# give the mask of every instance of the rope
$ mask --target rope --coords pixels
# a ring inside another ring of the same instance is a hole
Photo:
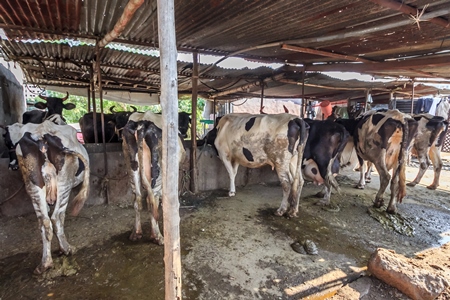
[[[0,201],[0,205],[2,205],[15,197],[23,188],[25,184],[23,182],[21,186],[18,190],[5,200],[1,202]]]

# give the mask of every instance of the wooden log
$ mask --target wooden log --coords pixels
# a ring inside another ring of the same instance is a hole
[[[157,0],[158,26],[158,30],[160,50],[161,86],[161,105],[163,113],[162,156],[162,189],[164,232],[164,252],[165,274],[165,300],[182,300],[182,285],[180,231],[179,224],[180,220],[179,211],[178,188],[179,167],[178,160],[173,158],[178,152],[178,97],[177,84],[178,80],[177,75],[177,54],[175,28],[174,0]]]
[[[434,299],[442,293],[448,284],[444,278],[430,270],[423,269],[412,263],[410,260],[403,256],[395,253],[395,251],[379,248],[371,255],[368,264],[368,269],[370,273],[379,279],[403,292],[406,295],[415,300],[429,300]]]

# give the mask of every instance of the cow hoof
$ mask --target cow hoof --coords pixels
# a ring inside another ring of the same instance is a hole
[[[287,210],[277,209],[279,210],[275,211],[274,215],[279,216],[279,217],[283,216],[286,211]]]
[[[370,183],[371,182],[371,178],[367,178],[365,179],[366,183]]]
[[[142,237],[142,232],[138,232],[132,231],[132,232],[129,237],[129,241],[130,240],[134,242],[141,239]]]
[[[377,208],[381,208],[383,206],[384,202],[385,201],[380,200],[382,201],[376,201],[374,202],[373,207]]]
[[[42,264],[35,268],[34,272],[32,272],[36,275],[40,275],[42,274],[49,269],[53,267],[53,264],[52,263],[48,265],[47,266],[43,265]]]
[[[365,185],[363,185],[357,184],[355,187],[355,188],[360,189],[364,189],[365,187]]]
[[[318,201],[314,204],[316,205],[321,206],[327,206],[331,203],[329,202],[331,201],[323,199]]]
[[[325,194],[324,192],[319,192],[314,195],[314,196],[318,198],[323,198]]]
[[[410,182],[406,184],[407,186],[414,187],[416,186],[416,183],[414,182]]]
[[[426,187],[428,188],[426,189],[435,190],[437,189],[437,186],[433,185],[431,185]]]
[[[158,236],[160,237],[155,238],[157,237],[152,237],[151,240],[151,242],[156,244],[160,246],[164,245],[164,240],[163,236]]]
[[[292,211],[288,213],[288,216],[291,218],[298,217],[298,212],[294,211]]]
[[[394,208],[389,208],[389,206],[386,210],[387,213],[390,214],[396,214],[397,210],[394,206]]]
[[[231,191],[228,193],[229,197],[233,197],[237,194],[235,192],[231,192]]]
[[[61,249],[61,248],[53,253],[57,256],[63,256],[61,255],[69,256],[74,254],[75,252],[75,248],[73,246],[69,246],[67,250]]]

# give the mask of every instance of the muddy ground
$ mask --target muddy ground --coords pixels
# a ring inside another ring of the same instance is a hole
[[[399,206],[399,213],[414,230],[414,236],[402,234],[384,226],[368,214],[378,186],[378,178],[375,173],[372,181],[364,191],[354,189],[359,173],[346,169],[338,178],[342,191],[332,196],[333,206],[328,211],[315,204],[318,199],[313,196],[321,189],[311,184],[304,186],[298,218],[275,217],[274,213],[281,201],[281,187],[276,184],[259,184],[238,188],[236,197],[228,198],[225,190],[206,193],[196,196],[184,195],[181,201],[181,234],[184,299],[366,299],[409,299],[398,290],[367,274],[365,267],[370,256],[377,247],[391,249],[408,257],[415,257],[419,252],[437,248],[450,240],[450,171],[442,171],[441,186],[434,192],[424,187],[432,182],[432,170],[427,171],[422,183],[414,188],[408,187],[408,195]],[[41,240],[35,215],[0,219],[0,299],[164,299],[163,247],[150,243],[148,236],[135,243],[127,240],[133,226],[134,211],[130,203],[128,207],[108,206],[85,207],[77,218],[67,216],[65,229],[70,243],[78,248],[74,256],[55,258],[55,268],[42,276],[31,275],[41,258]],[[421,261],[432,265],[446,274],[450,275],[450,244],[435,253],[421,255]],[[318,255],[295,252],[305,240],[311,240],[317,247]],[[407,180],[412,181],[418,168],[408,167]],[[449,299],[448,291],[439,299]],[[143,229],[148,233],[148,221]]]

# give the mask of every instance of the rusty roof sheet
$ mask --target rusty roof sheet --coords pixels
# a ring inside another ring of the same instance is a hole
[[[396,2],[392,0],[367,0],[319,1],[295,0],[274,1],[268,0],[175,0],[176,33],[177,45],[180,51],[196,51],[201,54],[215,54],[223,57],[234,56],[266,63],[277,62],[306,68],[306,74],[324,71],[352,71],[380,76],[415,78],[422,77],[450,79],[450,0]],[[90,71],[97,58],[95,43],[113,29],[129,0],[78,0],[68,1],[46,0],[2,0],[0,4],[0,26],[6,34],[0,44],[6,58],[19,62],[30,84],[88,87],[90,78]],[[158,29],[156,0],[147,0],[136,12],[119,37],[114,42],[115,48],[104,48],[100,53],[102,80],[105,89],[120,89],[142,92],[159,92],[159,58],[144,53],[158,48]],[[265,86],[264,97],[340,97],[352,93],[343,86],[341,90],[308,86],[299,92],[298,82],[302,77],[302,68],[282,68],[275,70],[265,67],[254,69],[223,69],[213,65],[200,65],[199,93],[204,97],[222,99],[235,99],[260,94],[261,84]],[[179,93],[191,93],[190,77],[192,72],[187,63],[178,62]],[[353,81],[351,88],[371,88],[366,82],[363,87]],[[393,5],[404,10],[392,9]]]

